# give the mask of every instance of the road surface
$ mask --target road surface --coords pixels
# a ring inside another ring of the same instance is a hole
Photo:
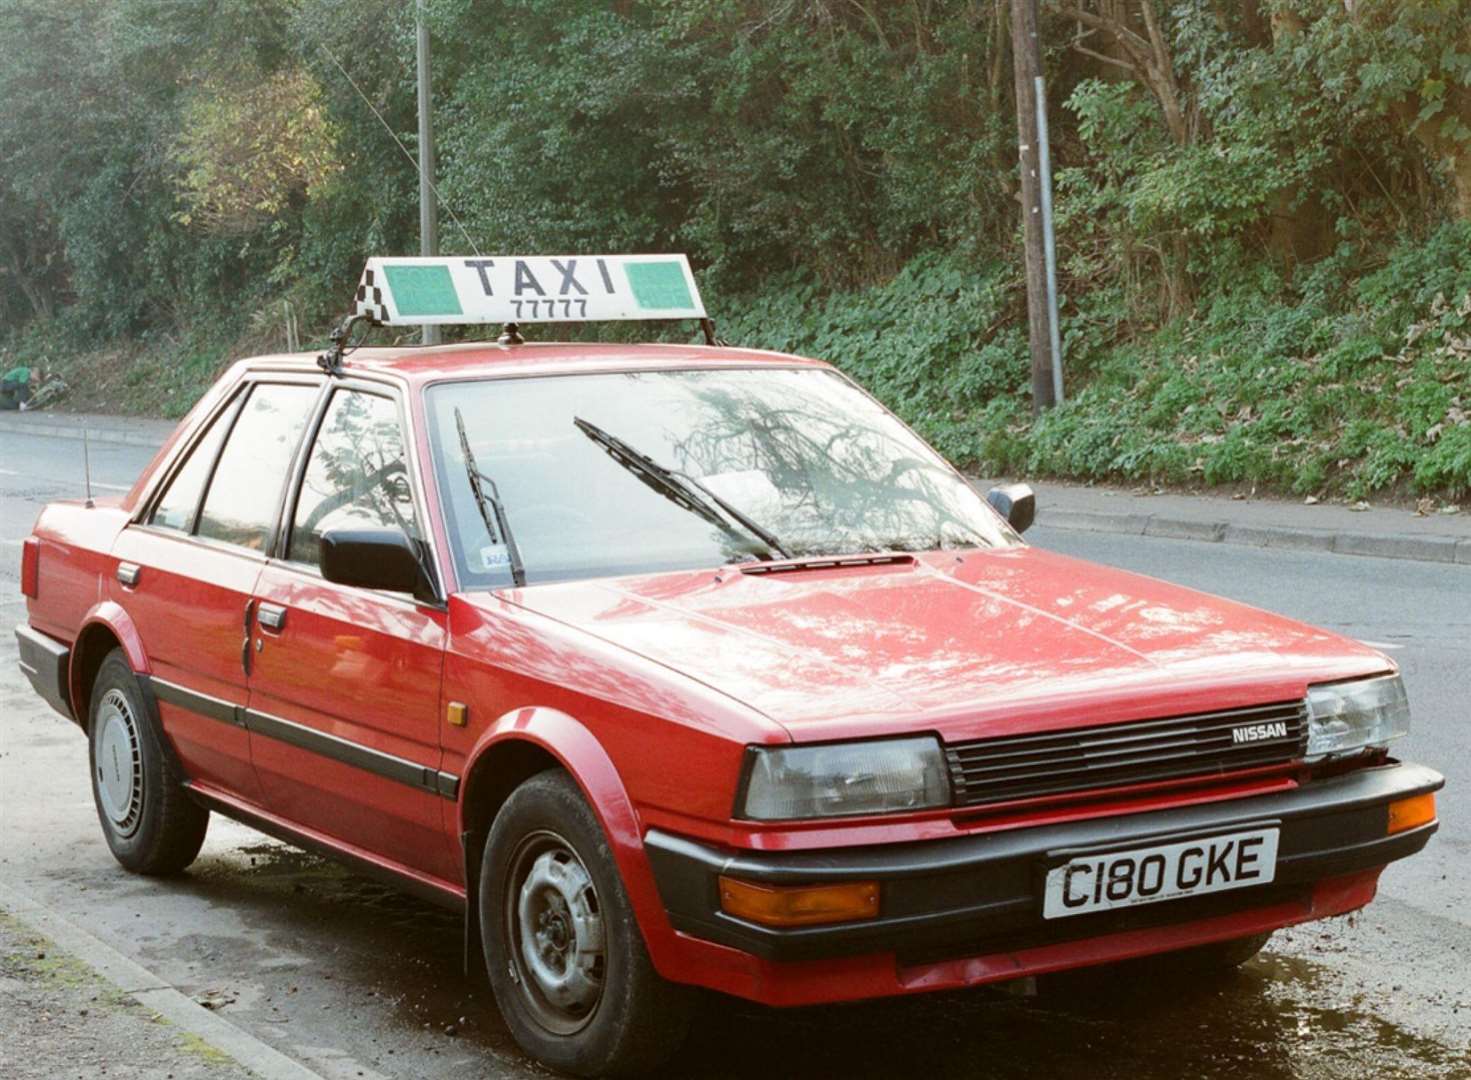
[[[1037,528],[1033,543],[1211,591],[1298,617],[1387,647],[1403,666],[1417,726],[1397,751],[1446,773],[1441,832],[1422,856],[1389,868],[1376,903],[1358,916],[1285,931],[1243,972],[1204,984],[1173,982],[1132,970],[1046,982],[1030,997],[990,990],[842,1007],[780,1012],[714,999],[668,1076],[931,1077],[1250,1078],[1471,1077],[1471,789],[1471,568]],[[130,877],[114,864],[103,843],[91,803],[83,736],[37,701],[16,669],[12,627],[25,614],[17,589],[19,544],[45,500],[81,494],[81,443],[5,432],[0,440],[0,881],[70,920],[271,1046],[327,1077],[525,1077],[546,1075],[517,1052],[484,989],[458,975],[461,940],[455,917],[216,817],[202,856],[187,876],[163,882]],[[98,496],[126,490],[151,453],[144,448],[94,444],[91,471]]]

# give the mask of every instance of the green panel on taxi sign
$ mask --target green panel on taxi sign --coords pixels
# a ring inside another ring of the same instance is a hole
[[[383,269],[399,316],[449,316],[462,314],[462,308],[448,268],[443,265],[388,265]]]
[[[640,308],[648,310],[664,310],[690,308],[693,304],[681,264],[675,261],[652,261],[639,263],[633,262],[626,263],[624,269],[635,298]]]

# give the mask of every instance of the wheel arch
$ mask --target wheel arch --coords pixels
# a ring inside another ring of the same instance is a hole
[[[532,776],[555,767],[567,773],[578,786],[602,828],[653,963],[662,972],[673,963],[674,932],[663,907],[643,845],[641,830],[635,808],[610,757],[591,731],[577,719],[556,709],[532,707],[509,711],[487,728],[468,757],[457,803],[457,826],[461,841],[466,883],[465,960],[467,974],[483,964],[479,930],[478,887],[483,846],[494,818],[516,787]]]
[[[113,649],[122,648],[134,673],[140,675],[149,674],[148,661],[135,625],[124,609],[114,602],[106,601],[95,606],[84,619],[72,646],[68,672],[69,690],[74,715],[84,731],[89,730],[91,690],[102,662]]]

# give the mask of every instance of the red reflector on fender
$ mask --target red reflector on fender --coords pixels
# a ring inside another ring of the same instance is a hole
[[[33,599],[38,596],[39,572],[39,542],[34,536],[25,539],[22,545],[21,571],[20,580],[22,594]]]

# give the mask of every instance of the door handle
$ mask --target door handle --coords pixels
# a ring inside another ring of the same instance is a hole
[[[252,618],[255,602],[254,598],[248,598],[244,605],[243,628],[243,635],[241,651],[241,663],[244,674],[249,677],[251,668],[250,659],[251,654],[250,649],[252,629]]]
[[[285,607],[271,604],[261,603],[257,612],[257,620],[263,628],[278,632],[284,628],[288,611]]]
[[[136,586],[141,576],[141,567],[137,564],[126,562],[119,562],[116,571],[116,578],[123,585],[130,588]]]

